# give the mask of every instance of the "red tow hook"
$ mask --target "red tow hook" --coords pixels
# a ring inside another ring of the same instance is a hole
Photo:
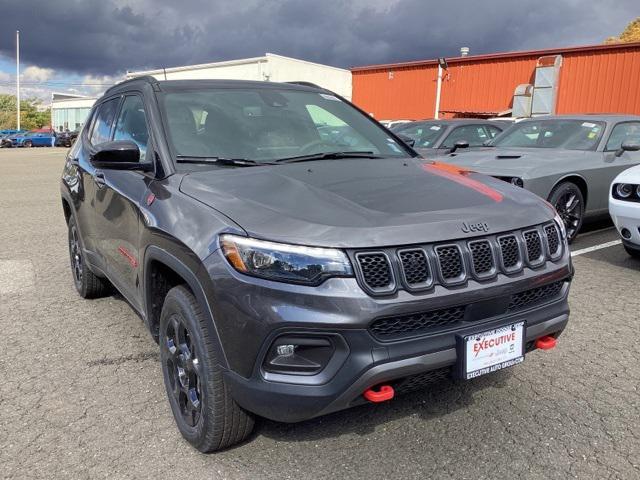
[[[535,344],[536,348],[543,350],[549,350],[555,347],[557,342],[555,338],[547,335],[548,336],[543,336],[539,338],[535,341]]]
[[[378,403],[390,400],[394,397],[395,393],[393,387],[389,385],[381,385],[378,390],[374,390],[374,388],[371,388],[365,391],[363,395],[369,401],[374,403]]]

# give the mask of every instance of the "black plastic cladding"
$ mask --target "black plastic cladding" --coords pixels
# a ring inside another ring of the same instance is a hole
[[[413,246],[390,248],[374,251],[358,251],[353,253],[358,281],[365,291],[373,295],[387,295],[393,293],[400,287],[413,292],[430,289],[437,283],[446,287],[451,287],[465,284],[471,278],[480,281],[492,279],[499,273],[507,275],[519,272],[526,267],[534,269],[542,266],[547,261],[555,261],[562,257],[563,247],[558,227],[552,222],[537,226],[497,235],[489,235],[442,244]]]

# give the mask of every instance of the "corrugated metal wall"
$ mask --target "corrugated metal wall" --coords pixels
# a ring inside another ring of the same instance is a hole
[[[626,44],[575,48],[458,58],[449,60],[448,74],[443,81],[440,110],[448,117],[455,116],[457,112],[499,112],[511,108],[513,95],[516,85],[524,83],[532,83],[537,59],[541,56],[561,54],[563,58],[559,85],[557,113],[629,113],[640,114],[640,44]],[[388,65],[358,68],[353,70],[353,99],[356,104],[379,119],[411,119],[432,118],[434,114],[437,70],[437,62],[428,61],[409,64]]]

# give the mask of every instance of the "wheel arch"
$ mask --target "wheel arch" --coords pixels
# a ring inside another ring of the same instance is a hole
[[[145,249],[143,277],[144,322],[155,340],[159,341],[159,330],[160,316],[165,297],[170,289],[178,285],[184,285],[189,288],[200,305],[211,331],[215,336],[215,342],[217,357],[222,366],[228,369],[228,363],[220,339],[213,316],[211,306],[208,300],[201,282],[194,271],[181,260],[170,252],[160,247],[153,245]]]
[[[584,177],[579,174],[575,173],[571,173],[564,176],[557,180],[552,187],[548,194],[547,199],[551,196],[551,194],[560,184],[569,182],[575,184],[580,190],[583,196],[584,203],[586,212],[588,201],[588,187],[587,182]]]

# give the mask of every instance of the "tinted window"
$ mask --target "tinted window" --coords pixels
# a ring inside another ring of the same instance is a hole
[[[493,145],[503,147],[559,148],[573,150],[591,150],[595,149],[601,137],[604,127],[602,122],[565,119],[550,119],[546,120],[521,122],[517,124],[496,139]]]
[[[485,125],[485,128],[488,132],[491,138],[493,138],[497,136],[498,134],[502,132],[502,130],[492,125]]]
[[[631,143],[640,143],[640,122],[628,122],[624,123],[621,123],[615,126],[607,142],[606,150],[617,150],[621,147],[622,143],[628,142]]]
[[[196,156],[238,158],[267,161],[294,156],[347,151],[370,151],[374,154],[399,157],[408,157],[407,151],[373,121],[335,96],[323,93],[283,88],[205,88],[207,89],[169,92],[163,95],[163,105],[171,142],[178,156]]]
[[[446,130],[446,126],[442,124],[432,123],[421,123],[406,127],[396,130],[397,133],[407,136],[415,141],[415,148],[432,148],[437,141]]]
[[[142,98],[137,96],[127,96],[124,100],[116,123],[113,140],[127,140],[132,141],[137,144],[140,151],[140,161],[144,161],[146,153],[147,145],[149,136],[147,127],[144,107]]]
[[[106,142],[110,140],[110,134],[111,128],[120,98],[115,98],[105,102],[99,106],[96,115],[90,138],[90,142],[94,145]]]
[[[468,125],[454,129],[448,137],[442,143],[441,147],[446,148],[450,148],[454,146],[456,142],[461,141],[468,142],[469,146],[481,146],[486,141],[490,139],[482,125]]]

